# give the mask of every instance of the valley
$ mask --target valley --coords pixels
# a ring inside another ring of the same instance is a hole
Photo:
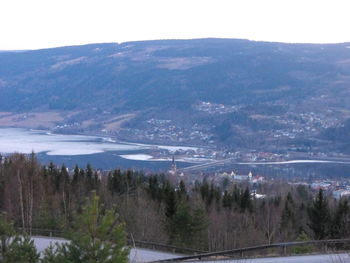
[[[189,147],[194,146],[201,150],[169,153],[161,150],[145,153],[155,159],[171,160],[172,156],[180,160],[185,156],[189,160],[201,163],[231,159],[235,162],[284,161],[296,159],[319,159],[336,158],[347,159],[350,152],[349,134],[350,128],[350,51],[348,43],[336,44],[289,44],[251,41],[238,39],[196,39],[192,40],[166,40],[97,44],[18,52],[0,52],[0,127],[22,128],[46,131],[57,134],[99,136],[132,143]]]

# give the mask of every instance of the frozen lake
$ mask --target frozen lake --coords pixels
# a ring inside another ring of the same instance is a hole
[[[58,165],[63,164],[71,168],[77,164],[84,168],[88,162],[95,168],[106,169],[116,169],[114,168],[160,171],[164,171],[168,170],[171,164],[173,153],[179,150],[197,152],[201,148],[185,146],[171,146],[151,144],[132,143],[113,140],[113,138],[98,136],[55,134],[45,131],[16,128],[0,128],[0,154],[10,154],[16,152],[28,154],[34,151],[41,162],[46,164],[52,161]],[[225,165],[232,170],[236,167],[244,167],[259,166],[259,172],[261,172],[261,167],[291,165],[308,165],[313,168],[317,169],[323,165],[335,165],[344,167],[340,174],[348,174],[350,162],[346,161],[326,160],[292,160],[276,162],[233,162],[230,160],[214,160],[196,157],[195,158],[190,155],[181,155],[176,158],[178,168],[187,168],[184,170],[196,170],[219,167]],[[162,152],[161,156],[158,152]]]
[[[198,148],[183,146],[175,146],[153,145],[122,142],[117,142],[108,137],[76,135],[53,134],[49,132],[16,128],[0,128],[0,153],[8,153],[19,152],[28,154],[32,152],[40,153],[44,152],[48,155],[62,155],[66,156],[75,155],[87,155],[112,151],[114,152],[137,151],[155,148],[166,150],[170,152],[174,152],[178,150],[195,150]]]
[[[75,135],[55,134],[45,131],[24,129],[18,128],[0,128],[0,154],[11,154],[17,152],[28,154],[34,151],[37,155],[38,159],[44,163],[52,161],[58,164],[65,164],[70,167],[76,164],[84,167],[88,163],[92,164],[95,168],[109,169],[113,169],[117,167],[126,169],[131,168],[143,169],[162,170],[170,168],[172,153],[181,150],[188,151],[186,150],[198,151],[197,147],[179,146],[153,145],[148,144],[132,143],[116,141],[109,137],[97,136]],[[162,158],[154,158],[151,154],[155,151],[168,151],[169,155]],[[201,160],[184,159],[179,161],[186,165],[186,163],[194,163]]]

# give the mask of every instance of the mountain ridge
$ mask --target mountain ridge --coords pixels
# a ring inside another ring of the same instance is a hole
[[[322,138],[330,141],[318,151],[337,147],[331,144],[333,137],[329,133],[342,126],[350,116],[349,84],[350,80],[350,44],[297,44],[253,41],[241,39],[227,39],[208,38],[191,40],[152,40],[120,43],[89,44],[80,46],[70,46],[21,52],[0,52],[0,125],[7,126],[53,129],[59,132],[105,133],[137,141],[151,141],[177,143],[197,143],[205,145],[217,145],[221,147],[270,148],[269,144],[280,144],[282,149],[303,148],[307,145],[318,148],[316,141]],[[346,143],[337,141],[336,145]]]

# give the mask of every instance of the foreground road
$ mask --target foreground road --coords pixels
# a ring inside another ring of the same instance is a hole
[[[262,263],[350,263],[350,258],[349,254],[325,254],[323,255],[300,256],[280,257],[265,258],[253,259],[229,260],[206,261],[191,261],[197,263],[201,262],[210,263]]]
[[[173,258],[179,256],[179,255],[174,254],[160,251],[148,250],[149,249],[132,248],[130,251],[129,260],[134,263],[143,262],[147,262],[165,259]],[[67,242],[67,240],[62,238],[53,238],[34,236],[36,237],[32,237],[33,240],[38,252],[42,252],[48,247],[51,245],[55,245],[57,243],[61,244]]]
[[[341,254],[327,254],[319,255],[301,256],[279,257],[266,258],[252,259],[230,260],[204,261],[191,261],[197,263],[201,262],[210,263],[350,263],[350,255],[343,253]],[[147,262],[172,258],[179,257],[180,255],[164,252],[151,250],[147,249],[133,248],[130,252],[130,257],[129,255],[130,262],[135,263]],[[34,237],[33,238],[35,245],[39,252],[41,252],[51,244],[68,242],[67,240],[60,238]]]

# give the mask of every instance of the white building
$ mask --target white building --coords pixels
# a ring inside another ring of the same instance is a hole
[[[232,179],[236,181],[252,181],[252,176],[253,178],[252,172],[248,172],[250,173],[247,175],[238,175],[234,173],[236,172],[232,171],[231,174]]]
[[[339,200],[340,199],[343,197],[349,197],[350,195],[350,190],[340,189],[338,190],[333,191],[333,193],[332,193],[334,198]]]

